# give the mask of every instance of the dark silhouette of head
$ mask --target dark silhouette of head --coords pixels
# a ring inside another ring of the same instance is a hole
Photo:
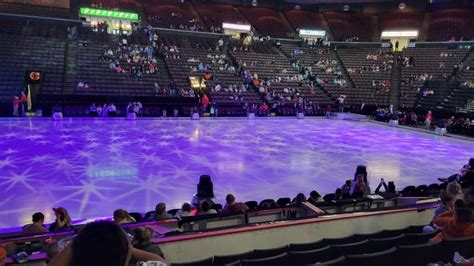
[[[32,222],[34,223],[41,222],[41,224],[44,220],[44,218],[45,218],[43,213],[39,212],[35,213],[32,216]]]
[[[102,266],[106,265],[113,266],[123,266],[128,264],[129,256],[129,242],[125,233],[119,225],[112,222],[103,221],[87,224],[74,239],[72,243],[72,250],[71,265],[76,266]]]

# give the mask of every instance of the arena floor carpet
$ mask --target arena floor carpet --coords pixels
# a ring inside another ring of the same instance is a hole
[[[437,177],[445,177],[456,172],[473,156],[474,142],[467,141],[369,123],[319,119],[306,119],[302,120],[275,118],[249,120],[243,119],[204,119],[197,121],[148,119],[133,121],[122,119],[78,119],[55,121],[47,119],[4,119],[0,121],[0,228],[19,226],[30,222],[31,214],[38,211],[45,212],[47,223],[54,218],[51,208],[61,206],[69,209],[72,219],[111,216],[114,209],[121,208],[131,211],[152,211],[157,202],[166,202],[169,209],[179,207],[184,202],[190,202],[201,174],[211,174],[218,201],[223,202],[227,193],[234,193],[238,201],[261,200],[266,198],[293,197],[299,192],[307,194],[314,189],[323,194],[332,192],[343,184],[346,179],[352,178],[357,164],[367,164],[372,190],[376,187],[380,179],[393,180],[399,189],[410,184],[416,185],[435,182]]]

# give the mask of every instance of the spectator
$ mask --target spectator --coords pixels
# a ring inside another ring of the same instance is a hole
[[[53,208],[56,218],[55,222],[52,223],[49,228],[49,231],[54,232],[70,230],[74,229],[71,223],[71,219],[66,209],[62,207],[58,207],[60,208]]]
[[[164,258],[164,256],[161,250],[158,245],[155,244],[150,241],[154,234],[154,230],[148,227],[137,227],[132,230],[134,236],[132,242],[134,248],[154,254],[155,254],[163,258]]]
[[[134,223],[137,221],[132,217],[130,216],[128,212],[122,209],[118,209],[114,211],[113,216],[113,220],[118,224],[125,224],[130,223]]]
[[[370,188],[368,184],[367,180],[364,176],[364,174],[359,174],[358,176],[357,174],[356,182],[353,183],[351,189],[351,197],[355,198],[364,197],[370,194]]]
[[[19,116],[19,112],[20,98],[18,96],[14,96],[12,104],[13,104],[13,116],[17,117]]]
[[[171,80],[168,85],[168,89],[170,97],[171,96],[175,96],[176,94],[177,87],[176,86],[173,80]]]
[[[235,198],[232,194],[228,194],[226,197],[226,204],[223,209],[222,212],[224,214],[234,214],[245,213],[249,208],[243,203],[237,202],[236,204],[235,199]]]
[[[447,193],[451,195],[454,199],[463,199],[463,195],[461,185],[457,182],[451,182],[447,185],[446,189]]]
[[[204,113],[207,112],[209,104],[209,99],[207,95],[205,94],[204,93],[201,99],[202,109],[203,114]]]
[[[388,186],[383,178],[382,178],[380,182],[375,191],[375,194],[377,194],[385,198],[386,199],[397,197],[399,196],[396,190],[396,189],[395,185],[393,181],[389,181],[388,184]],[[385,192],[380,192],[380,189],[383,185]]]
[[[314,205],[319,202],[324,202],[324,201],[322,197],[317,191],[314,190],[310,192],[310,197],[308,199],[309,202]]]
[[[450,212],[446,212],[441,214],[434,220],[434,224],[442,228],[442,230],[439,234],[434,237],[434,240],[453,239],[457,238],[470,237],[474,236],[474,226],[471,221],[472,210],[467,208],[463,200],[457,200],[454,205],[454,215]]]
[[[6,259],[7,253],[6,249],[0,246],[0,266],[5,266],[6,264]]]
[[[200,208],[199,215],[206,215],[211,214],[215,214],[218,212],[214,209],[211,209],[211,206],[209,202],[207,201],[202,201],[201,205],[200,203]]]
[[[155,96],[157,96],[161,94],[161,92],[162,94],[161,89],[158,83],[156,81],[154,84],[154,92]]]
[[[127,236],[121,227],[114,223],[108,222],[94,222],[86,225],[73,240],[71,244],[67,246],[50,262],[49,266],[63,266],[67,265],[82,266],[94,266],[115,265],[120,266],[125,265],[129,265],[130,259],[137,261],[159,261],[164,262],[164,259],[158,255],[136,249],[130,245]]]
[[[183,217],[193,216],[194,214],[192,212],[192,206],[188,203],[184,203],[181,208],[182,209],[178,210],[175,216],[175,218],[180,219]]]
[[[433,220],[434,220],[441,214],[447,212],[452,211],[454,206],[455,198],[445,190],[442,190],[440,194],[440,196],[441,204],[435,209],[434,214]]]
[[[302,193],[298,193],[290,205],[290,206],[301,207],[302,203],[307,202],[306,196]]]
[[[155,208],[155,212],[146,220],[149,221],[156,221],[162,219],[168,219],[172,218],[172,215],[166,212],[166,204],[162,202],[160,203],[158,203]]]
[[[342,197],[345,198],[349,198],[350,196],[352,184],[352,180],[346,180],[344,185],[341,187],[342,193]]]
[[[32,214],[32,222],[34,223],[25,226],[23,227],[22,232],[24,234],[39,234],[44,233],[49,231],[44,227],[44,214],[40,212],[39,212]]]
[[[425,127],[428,131],[430,128],[433,117],[432,119],[432,112],[430,111],[428,111],[427,115],[425,117]]]

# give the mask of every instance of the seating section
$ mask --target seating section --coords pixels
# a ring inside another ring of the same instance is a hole
[[[390,90],[391,72],[393,61],[393,56],[390,49],[382,48],[367,48],[353,47],[355,48],[337,49],[337,51],[347,71],[347,72],[355,87],[347,91],[347,101],[353,104],[359,105],[363,103],[368,104],[380,105],[387,106],[389,102]]]
[[[203,21],[211,32],[217,32],[216,28],[220,28],[222,31],[222,24],[224,23],[245,24],[249,24],[236,7],[228,4],[215,3],[211,4],[201,1],[195,1],[194,5],[199,13]]]
[[[368,15],[351,13],[331,12],[325,12],[323,13],[327,20],[335,39],[339,41],[344,41],[349,38],[358,37],[359,41],[370,41],[372,36],[371,35],[373,30],[371,25],[371,17]]]
[[[398,11],[394,12],[390,12],[384,13],[379,14],[379,28],[381,31],[392,30],[421,30],[422,27],[424,14],[419,12],[407,11]]]
[[[239,7],[240,10],[252,25],[261,35],[266,36],[270,36],[276,38],[294,38],[294,32],[291,28],[289,24],[284,20],[282,14],[272,9],[260,7]]]
[[[456,40],[460,40],[462,38],[465,40],[469,40],[474,37],[474,23],[472,17],[473,9],[464,8],[462,9],[450,9],[440,10],[432,12],[430,25],[427,36],[428,41],[447,41],[454,37]]]
[[[0,31],[0,102],[10,102],[14,95],[18,95],[21,89],[25,89],[24,82],[25,75],[27,70],[34,71],[41,71],[43,76],[42,83],[43,92],[57,94],[61,93],[63,77],[65,44],[65,28],[60,26],[55,26],[37,22],[33,22],[28,25],[12,21],[1,20],[4,26]],[[62,34],[58,33],[62,31]]]
[[[66,83],[64,94],[89,95],[146,96],[150,96],[154,95],[154,83],[157,82],[162,88],[167,85],[161,80],[159,71],[149,75],[144,73],[141,79],[135,79],[131,73],[118,73],[109,67],[109,62],[105,61],[100,61],[99,58],[110,48],[115,52],[120,45],[118,39],[107,41],[101,40],[95,39],[84,39],[81,41],[87,41],[87,46],[78,45],[77,50],[77,73],[75,82]],[[134,36],[127,37],[130,46],[139,45],[139,47],[146,47],[146,43],[141,38]],[[120,60],[121,67],[139,67],[133,63],[127,63],[125,59]],[[75,88],[78,82],[88,83],[89,88]]]
[[[456,240],[431,241],[429,240],[439,232],[421,233],[422,227],[416,226],[398,230],[400,234],[393,238],[390,230],[362,236],[355,235],[334,239],[323,239],[309,243],[296,243],[269,249],[260,249],[232,255],[219,255],[201,260],[187,263],[172,263],[173,266],[194,265],[279,265],[283,266],[322,265],[376,266],[383,265],[393,266],[398,265],[425,265],[435,262],[452,262],[454,253],[458,251],[461,255],[468,258],[474,255],[473,251],[469,245],[474,243],[474,238],[468,238]],[[422,235],[424,237],[416,238],[412,236]]]
[[[425,101],[430,101],[430,98],[435,98],[430,105],[437,105],[440,96],[446,96],[447,86],[437,86],[441,83],[431,83],[436,86],[424,86],[426,80],[421,75],[428,76],[427,81],[445,81],[453,72],[453,67],[462,61],[469,50],[451,48],[447,46],[445,47],[426,47],[408,48],[404,50],[403,57],[412,57],[414,62],[414,66],[402,67],[401,76],[401,83],[400,87],[401,97],[400,102],[401,106],[409,107],[414,106],[416,101],[425,90],[433,90],[434,94],[429,94],[423,97]]]
[[[319,85],[315,82],[313,90],[307,87],[300,88],[302,95],[306,98],[318,103],[324,108],[328,105],[333,105],[336,103],[336,99],[344,90],[335,85],[332,81],[337,72],[341,70],[340,66],[330,64],[326,67],[318,67],[318,63],[327,60],[337,62],[335,54],[326,48],[319,48],[307,46],[303,44],[284,43],[279,47],[287,56],[296,61],[303,67],[311,67],[311,73],[322,80],[327,80],[328,82],[323,85]],[[329,66],[331,69],[330,73],[328,70]]]
[[[166,0],[161,0],[157,1],[151,0],[143,0],[142,2],[146,17],[148,21],[152,26],[165,28],[182,29],[197,31],[202,31],[204,27],[197,14],[194,10],[190,2],[186,1]]]
[[[283,11],[283,13],[286,17],[292,26],[295,30],[304,29],[324,29],[324,26],[323,21],[321,21],[323,17],[318,13],[300,10],[293,9],[291,10],[287,10]]]

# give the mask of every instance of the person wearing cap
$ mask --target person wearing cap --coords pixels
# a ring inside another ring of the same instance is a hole
[[[71,223],[71,219],[66,209],[62,207],[58,207],[60,208],[53,208],[53,210],[56,216],[56,220],[51,225],[50,224],[49,231],[54,232],[60,231],[73,230],[74,229]]]
[[[44,214],[40,212],[36,212],[38,213],[34,213],[32,217],[32,224],[25,225],[22,229],[22,233],[25,234],[39,234],[44,233],[49,231],[44,227]]]

